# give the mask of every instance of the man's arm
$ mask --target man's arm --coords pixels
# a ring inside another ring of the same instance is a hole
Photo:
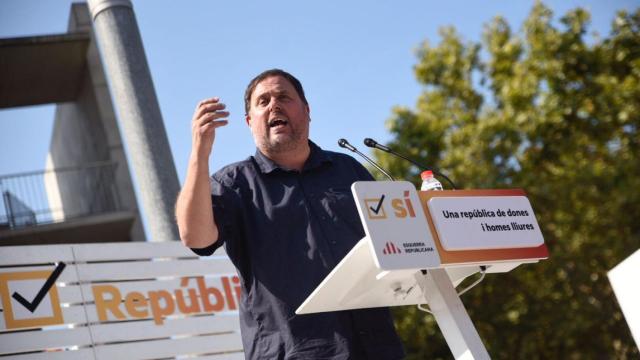
[[[191,248],[204,248],[210,246],[218,240],[218,229],[213,216],[208,163],[215,137],[215,130],[219,127],[226,125],[229,120],[219,120],[229,116],[228,112],[224,111],[225,105],[219,102],[219,99],[214,97],[200,102],[196,108],[192,121],[192,148],[184,185],[178,197],[176,205],[176,218],[181,239],[184,245]]]

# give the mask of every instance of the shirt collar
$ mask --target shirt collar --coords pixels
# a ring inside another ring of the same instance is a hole
[[[332,163],[331,155],[323,150],[309,139],[310,154],[303,167],[302,171],[307,171],[319,167],[325,162]],[[260,171],[266,174],[270,173],[276,170],[279,170],[287,172],[293,170],[282,167],[263,154],[257,148],[254,157]]]

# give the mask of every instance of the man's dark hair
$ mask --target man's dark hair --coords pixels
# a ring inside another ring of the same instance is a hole
[[[283,70],[279,69],[271,69],[263,72],[251,80],[249,84],[246,89],[244,97],[245,107],[245,115],[249,113],[250,106],[251,96],[257,85],[263,80],[269,77],[277,76],[281,76],[289,81],[296,91],[298,95],[307,106],[308,104],[304,92],[302,85],[299,80],[289,73]]]

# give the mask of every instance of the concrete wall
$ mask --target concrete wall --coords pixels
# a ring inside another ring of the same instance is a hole
[[[100,173],[106,178],[98,179],[96,171],[88,169],[75,174],[85,174],[80,176],[67,172],[56,174],[55,178],[49,175],[46,181],[50,204],[52,208],[57,204],[62,208],[61,212],[54,214],[59,220],[90,211],[108,210],[110,203],[95,198],[105,195],[97,190],[98,180],[103,180],[103,191],[118,195],[116,199],[120,209],[125,209],[136,215],[131,232],[131,241],[144,241],[145,237],[131,177],[121,137],[103,68],[92,30],[92,22],[86,3],[72,4],[69,25],[69,32],[85,32],[91,34],[91,40],[87,52],[87,66],[82,77],[80,91],[75,101],[57,105],[53,131],[47,163],[47,169],[57,169],[67,167],[79,167],[98,162],[113,162],[117,164],[111,179],[107,173]],[[96,210],[96,206],[104,208]]]

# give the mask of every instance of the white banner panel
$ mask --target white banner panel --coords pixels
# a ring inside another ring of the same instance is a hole
[[[203,355],[213,358],[219,353],[233,357],[242,356],[242,349],[238,316],[241,286],[231,262],[224,254],[200,259],[179,242],[166,243],[111,243],[75,245],[19,246],[4,247],[0,254],[0,357],[27,359],[69,358],[96,359],[178,357],[192,357]],[[91,351],[84,351],[92,345]]]
[[[524,196],[477,196],[475,197],[435,197],[429,200],[428,204],[430,213],[443,248],[448,251],[465,250],[477,250],[515,248],[530,248],[542,245],[544,240],[529,200]]]
[[[638,250],[607,273],[617,299],[637,346],[640,346],[640,307],[637,305],[640,304],[640,290],[638,287],[638,274],[640,274],[640,250]]]

